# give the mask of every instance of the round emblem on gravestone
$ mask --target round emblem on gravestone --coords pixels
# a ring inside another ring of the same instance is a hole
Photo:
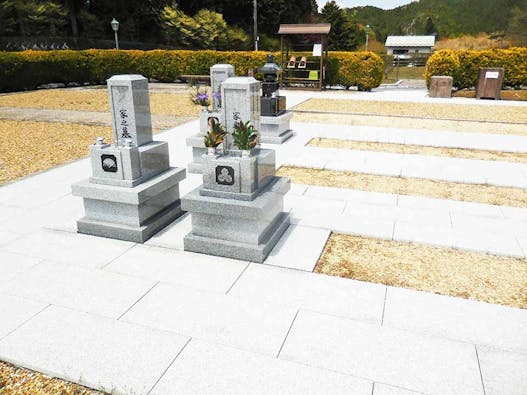
[[[117,172],[117,163],[116,156],[114,155],[103,154],[102,156],[101,154],[102,169],[106,172]]]
[[[222,185],[226,185],[230,186],[234,185],[234,170],[232,167],[226,166],[217,166],[215,171],[216,175],[216,183]]]

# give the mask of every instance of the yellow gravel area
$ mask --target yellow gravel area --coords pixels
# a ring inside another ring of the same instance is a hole
[[[450,248],[443,248],[411,243],[399,242],[332,233],[315,270],[319,273],[407,288],[521,308],[527,308],[527,260],[463,251]]]
[[[56,378],[52,378],[37,372],[32,371],[22,368],[0,361],[0,395],[104,395],[104,393],[97,391],[69,382]]]
[[[41,90],[11,94],[0,96],[0,106],[26,108],[69,110],[105,112],[110,111],[108,94],[106,89],[86,89],[82,90],[74,89],[52,89],[48,90]],[[159,115],[184,116],[198,116],[201,107],[192,103],[190,97],[190,90],[186,90],[180,93],[150,93],[150,104],[152,113]]]
[[[369,142],[323,138],[314,138],[309,141],[307,145],[316,147],[360,150],[369,151],[427,155],[434,156],[443,156],[459,158],[495,161],[502,161],[523,163],[527,163],[527,153],[520,153],[504,152],[480,150],[453,148],[424,146],[418,145],[387,143]]]
[[[112,132],[111,127],[89,125],[41,122],[0,120],[0,185],[8,181],[40,171],[86,156],[88,152],[88,147],[96,137],[101,136],[111,140]]]
[[[413,195],[452,200],[519,207],[527,207],[527,190],[519,188],[501,187],[487,185],[469,184],[430,180],[425,179],[375,175],[340,171],[293,167],[282,167],[278,170],[277,175],[290,178],[292,182],[296,183],[331,187],[348,188],[376,192],[407,195]]]
[[[465,120],[499,122],[527,123],[527,107],[500,106],[490,106],[440,103],[416,103],[400,102],[335,99],[310,99],[295,107],[294,110],[340,113],[347,113],[379,115],[401,116],[453,120]]]
[[[409,118],[369,115],[357,115],[326,113],[301,113],[295,112],[293,118],[295,122],[318,123],[356,126],[361,125],[376,127],[405,128],[470,132],[500,134],[506,135],[510,134],[515,135],[527,135],[527,126],[523,124],[508,124],[493,122],[485,123],[474,121],[439,120],[433,119]]]
[[[527,101],[527,90],[501,90],[501,100],[506,100]],[[468,91],[463,89],[462,91],[458,91],[453,93],[453,97],[475,98],[477,93],[473,90]]]

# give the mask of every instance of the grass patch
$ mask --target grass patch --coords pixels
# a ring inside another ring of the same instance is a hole
[[[526,189],[474,184],[465,184],[452,182],[423,179],[376,175],[339,171],[294,167],[282,167],[278,170],[277,175],[290,178],[295,183],[331,187],[347,188],[375,192],[420,196],[469,202],[520,207],[527,207]]]
[[[103,136],[110,142],[113,135],[112,128],[105,126],[100,126],[60,123],[0,120],[0,184],[77,159],[84,157],[88,154],[88,146],[99,136]]]
[[[443,248],[403,242],[398,242],[333,233],[330,238],[316,267],[315,272],[359,280],[459,297],[527,309],[527,260],[463,251],[450,248]]]
[[[425,67],[399,67],[398,79],[397,76],[397,68],[398,67],[394,66],[387,72],[385,76],[384,83],[394,83],[400,80],[407,79],[422,80],[426,79],[424,77]]]
[[[105,393],[97,391],[69,382],[56,378],[49,377],[43,374],[19,367],[0,361],[0,394],[3,395],[105,395]]]
[[[326,112],[340,114],[360,114],[380,116],[398,116],[435,119],[499,122],[514,123],[523,123],[527,124],[527,112],[525,107],[490,106],[455,104],[433,103],[419,103],[376,101],[366,101],[339,99],[310,99],[295,107],[294,110],[299,111],[307,111]]]
[[[453,157],[458,158],[483,160],[527,163],[527,154],[523,153],[504,152],[442,147],[438,147],[404,144],[369,142],[336,139],[324,138],[313,138],[308,142],[308,146],[327,148],[333,148],[395,153]]]
[[[106,89],[52,89],[48,90],[41,90],[11,94],[0,96],[0,106],[27,108],[86,111],[105,112],[110,112],[108,93]],[[194,117],[198,115],[201,107],[192,103],[190,99],[190,90],[184,90],[180,93],[150,93],[150,103],[152,114],[160,115],[181,116],[190,116]]]

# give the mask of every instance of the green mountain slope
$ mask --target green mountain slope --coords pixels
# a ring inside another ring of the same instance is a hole
[[[387,35],[410,34],[428,34],[431,29],[443,37],[453,37],[465,34],[476,34],[482,32],[490,33],[504,31],[507,27],[510,17],[511,9],[516,6],[527,10],[527,0],[423,0],[390,10],[383,10],[372,6],[351,8],[346,10],[357,22],[372,25],[380,40],[384,40]]]

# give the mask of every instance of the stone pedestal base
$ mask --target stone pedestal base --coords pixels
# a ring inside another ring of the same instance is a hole
[[[184,250],[189,251],[255,262],[262,263],[283,234],[289,225],[289,214],[283,212],[283,197],[291,187],[289,179],[276,177],[271,181],[254,200],[250,201],[204,196],[200,194],[201,186],[182,198],[182,209],[191,213],[192,223],[192,232],[187,235],[184,240]]]
[[[260,139],[261,143],[276,144],[281,144],[292,136],[293,132],[290,128],[290,122],[293,116],[293,112],[285,112],[284,114],[277,116],[261,116],[260,121]]]
[[[84,197],[85,216],[77,222],[79,233],[142,243],[182,214],[179,193],[179,182],[185,178],[185,169],[177,168],[171,168],[161,174],[141,184],[131,188],[101,184],[95,184],[85,180],[72,185],[73,195]]]
[[[453,78],[449,76],[432,76],[430,82],[429,97],[436,98],[451,98],[452,96]]]

